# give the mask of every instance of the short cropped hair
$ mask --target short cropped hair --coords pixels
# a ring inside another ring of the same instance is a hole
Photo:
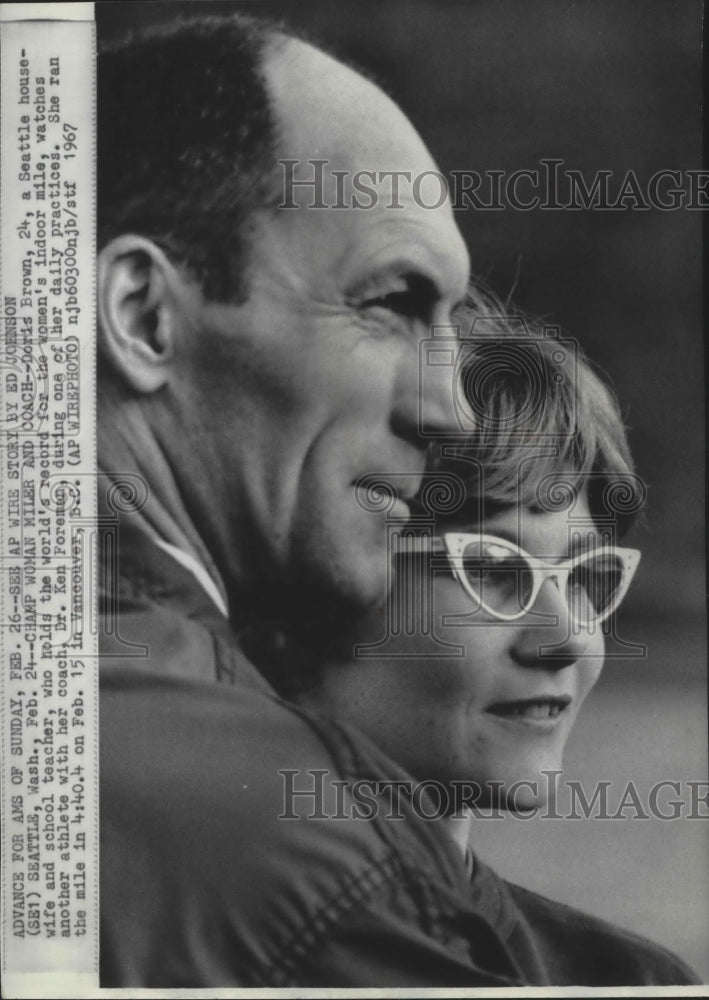
[[[635,472],[622,414],[612,389],[575,340],[517,314],[508,314],[499,301],[475,288],[453,318],[465,343],[460,364],[458,390],[468,411],[469,427],[456,445],[437,449],[432,462],[437,469],[453,472],[465,483],[465,505],[455,513],[455,519],[481,517],[484,511],[511,504],[557,510],[572,504],[577,493],[585,488],[593,519],[615,522],[619,534],[625,532],[642,507],[646,488]]]
[[[152,239],[174,262],[187,266],[211,299],[241,301],[246,297],[244,274],[247,261],[247,220],[254,209],[275,203],[277,196],[277,126],[262,67],[266,50],[285,38],[277,27],[233,13],[227,16],[192,17],[141,30],[101,50],[98,62],[98,238],[99,248],[120,234],[133,233]]]

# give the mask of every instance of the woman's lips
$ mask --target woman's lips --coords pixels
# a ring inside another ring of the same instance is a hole
[[[542,695],[535,698],[512,700],[494,703],[486,708],[486,712],[494,716],[502,722],[518,726],[529,727],[543,731],[547,731],[556,727],[563,713],[572,700],[569,695],[562,696]]]

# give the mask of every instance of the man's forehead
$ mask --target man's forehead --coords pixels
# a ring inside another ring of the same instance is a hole
[[[266,61],[266,74],[279,122],[279,159],[289,161],[287,199],[302,210],[284,213],[281,221],[302,231],[314,227],[327,244],[327,271],[344,269],[346,281],[359,281],[384,270],[420,271],[448,294],[462,297],[468,278],[468,256],[445,193],[445,183],[423,141],[400,109],[375,84],[322,52],[294,39],[277,47]],[[317,199],[323,207],[308,211]],[[407,261],[402,261],[402,249],[407,250]]]
[[[421,138],[398,106],[375,84],[331,57],[298,40],[291,40],[273,50],[266,60],[265,73],[279,123],[280,155],[304,161],[315,158],[327,159],[332,169],[390,171],[407,170],[420,172],[435,169],[435,164]]]

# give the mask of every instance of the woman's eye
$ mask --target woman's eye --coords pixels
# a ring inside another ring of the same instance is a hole
[[[485,581],[499,581],[509,578],[510,574],[509,568],[497,563],[489,563],[478,560],[468,560],[464,562],[465,571],[469,578],[482,582]]]
[[[519,575],[516,570],[506,568],[487,571],[484,575],[485,582],[488,588],[493,587],[500,589],[511,590],[517,586]]]

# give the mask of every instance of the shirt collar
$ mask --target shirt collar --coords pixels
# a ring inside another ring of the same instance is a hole
[[[203,565],[192,555],[165,541],[156,535],[153,540],[157,546],[173,558],[191,573],[225,618],[228,618],[228,610],[225,602],[217,586]]]

